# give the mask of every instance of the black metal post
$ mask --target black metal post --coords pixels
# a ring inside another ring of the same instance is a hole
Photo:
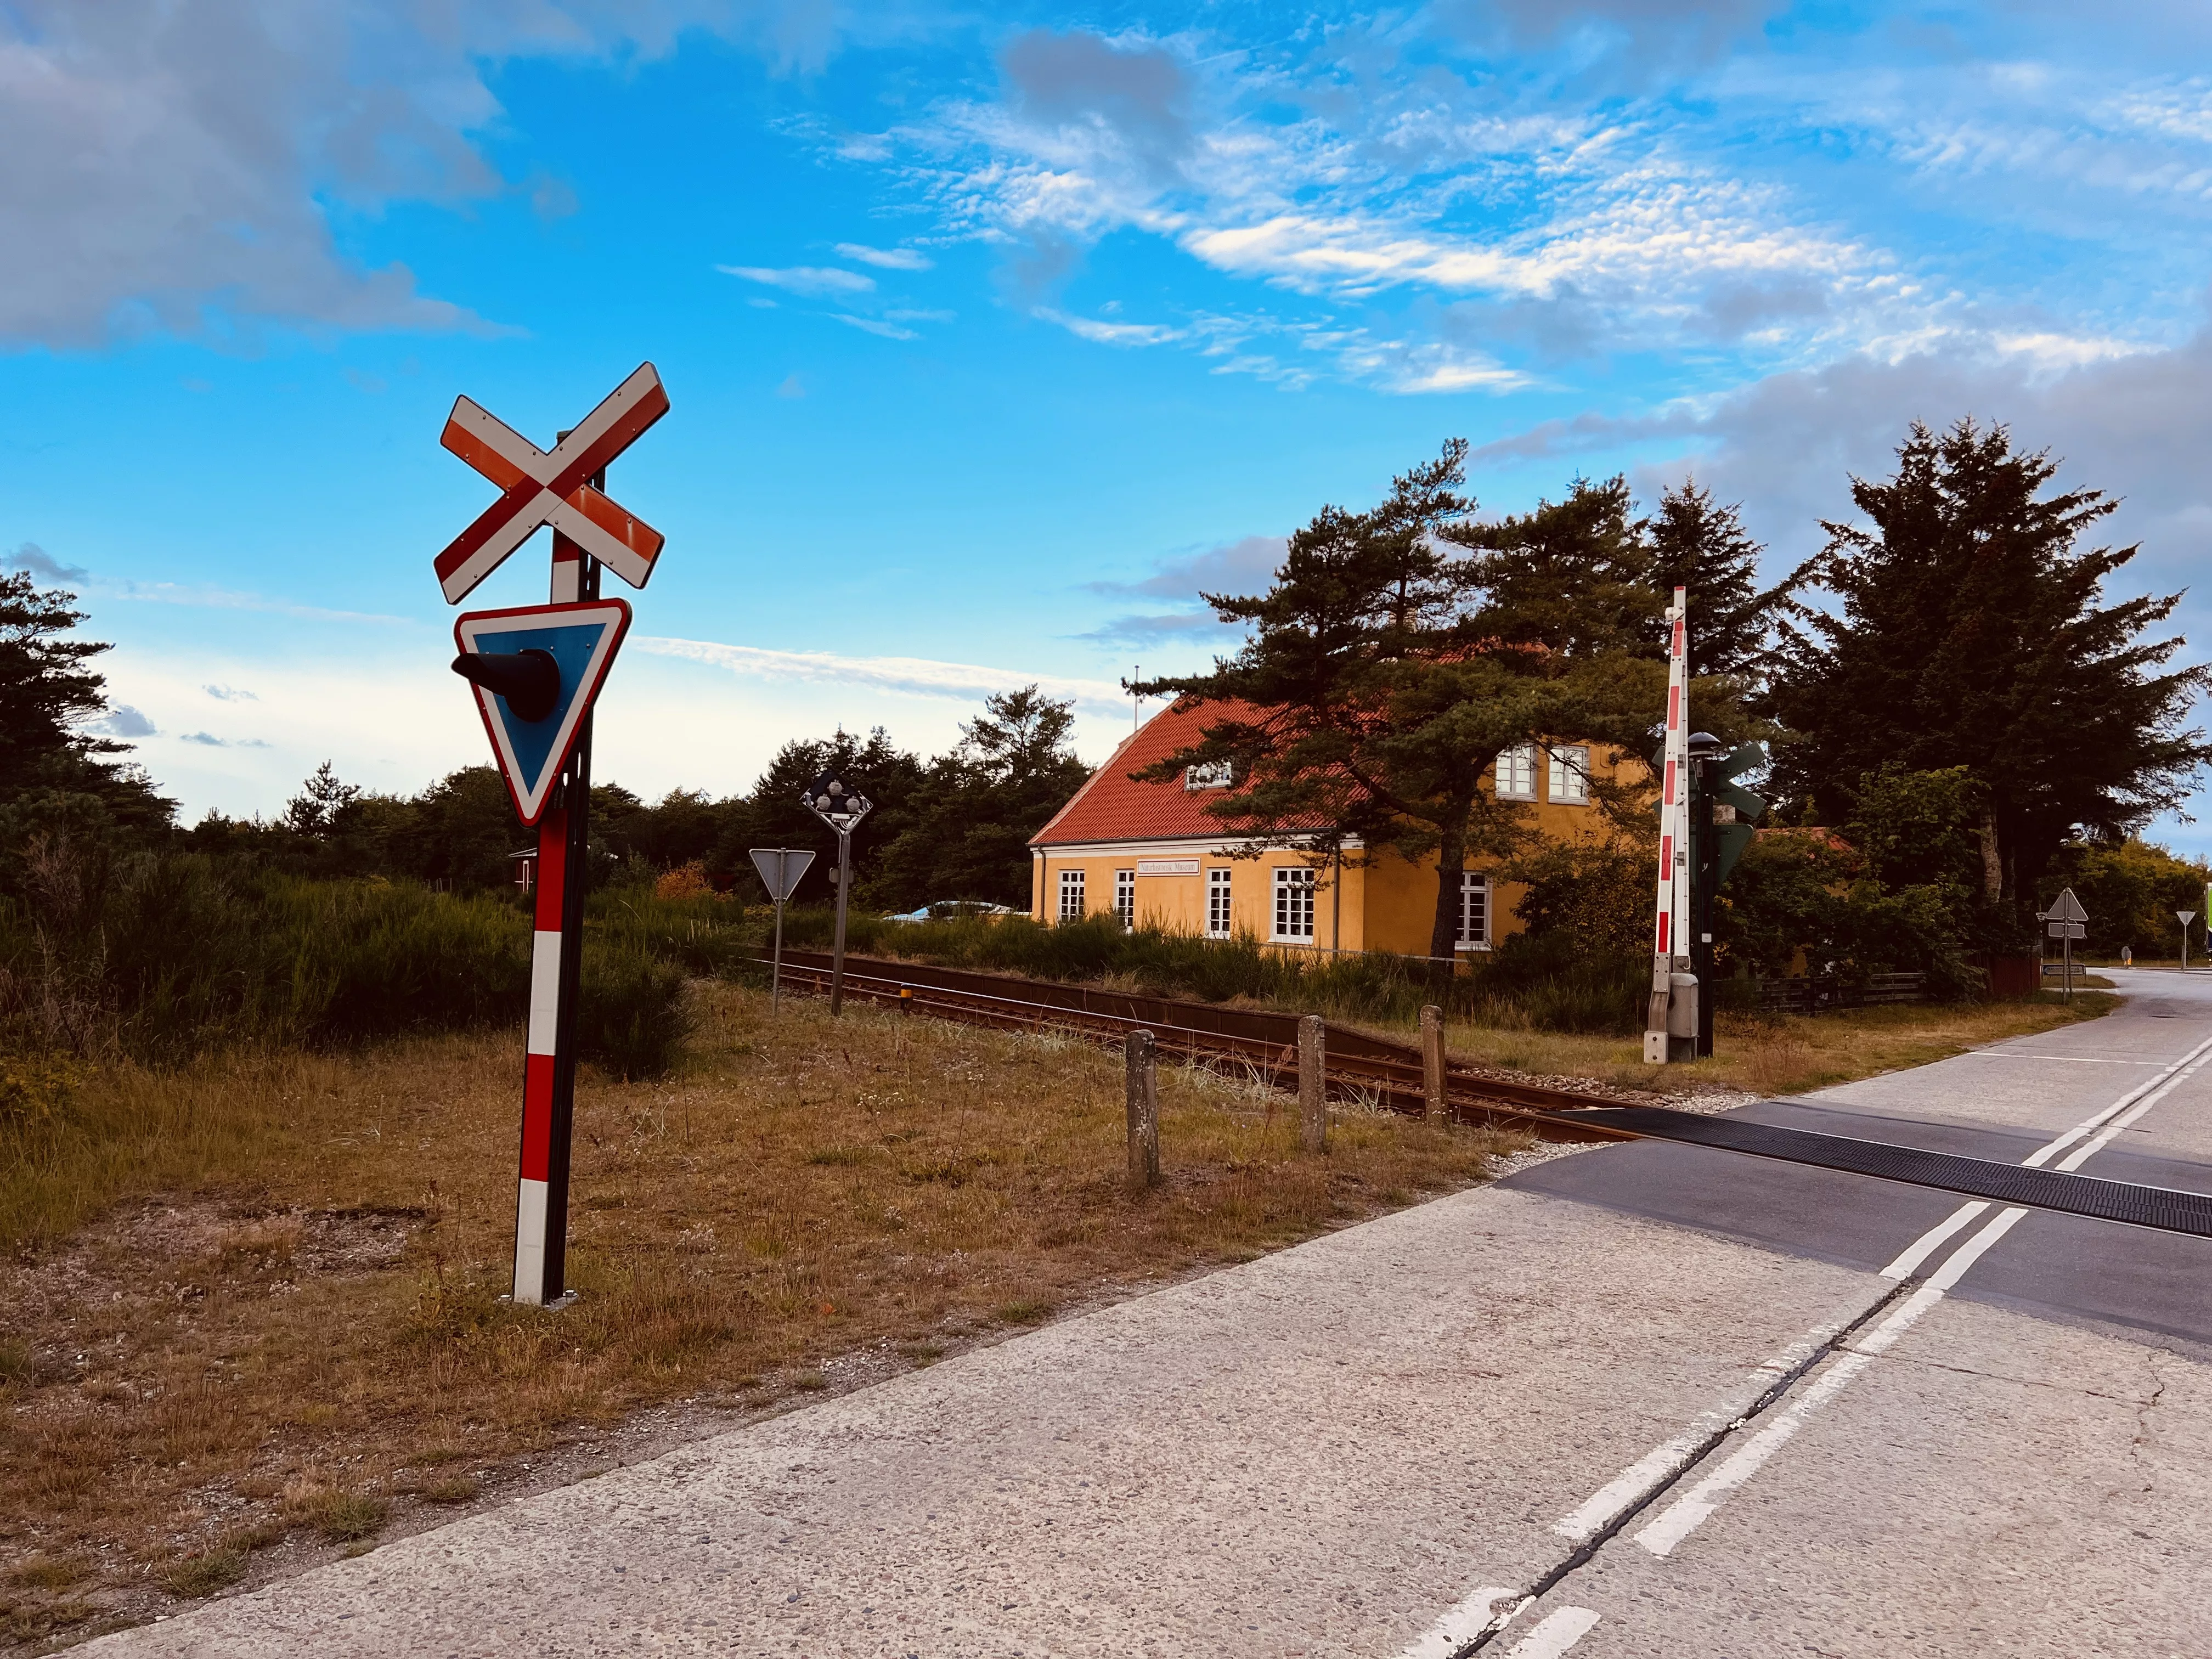
[[[1712,820],[1717,783],[1718,760],[1707,757],[1691,769],[1693,779],[1691,807],[1693,873],[1691,912],[1691,967],[1698,980],[1698,1028],[1695,1052],[1699,1058],[1714,1053],[1713,1037],[1715,994],[1712,929],[1719,842]]]
[[[833,957],[833,978],[830,1012],[833,1018],[840,1015],[842,1008],[842,986],[846,943],[846,928],[851,867],[850,858],[850,830],[840,829],[837,832],[839,842],[839,876]]]
[[[556,1005],[555,1053],[547,1177],[544,1287],[549,1305],[565,1293],[566,1225],[571,1169],[576,1057],[575,1027],[580,990],[586,894],[588,883],[589,800],[593,717],[586,712],[562,785],[567,822],[560,970]],[[578,600],[596,600],[599,596],[599,564],[586,556],[580,562]],[[593,489],[605,489],[604,471],[591,480]]]

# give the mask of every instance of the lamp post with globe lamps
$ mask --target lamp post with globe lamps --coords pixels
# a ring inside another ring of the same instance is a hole
[[[835,1018],[842,1012],[842,990],[851,866],[851,834],[872,809],[872,802],[832,772],[824,772],[806,787],[803,797],[805,805],[837,833],[839,858],[830,1012]]]

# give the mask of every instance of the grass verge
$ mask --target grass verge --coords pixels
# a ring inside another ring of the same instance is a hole
[[[2118,1006],[2119,998],[2099,992],[2078,993],[2069,1006],[2057,993],[2044,992],[2033,999],[1981,1004],[1907,1005],[1857,1009],[1808,1018],[1721,1015],[1716,1019],[1715,1054],[1691,1064],[1652,1067],[1643,1063],[1641,1037],[1610,1037],[1449,1023],[1446,1040],[1454,1056],[1482,1064],[1547,1075],[1586,1077],[1623,1086],[1676,1094],[1717,1086],[1765,1096],[1794,1094],[1929,1063],[1988,1043],[2039,1032],[2100,1016]]]
[[[780,1022],[745,988],[696,989],[690,1047],[676,1075],[649,1085],[588,1074],[579,1095],[569,1264],[579,1303],[560,1314],[507,1305],[520,1048],[514,1035],[429,1037],[361,1053],[212,1058],[167,1072],[121,1064],[88,1076],[58,1113],[0,1148],[0,1305],[9,1309],[0,1395],[0,1632],[27,1646],[215,1591],[331,1553],[494,1492],[542,1454],[668,1401],[754,1410],[917,1364],[1137,1282],[1261,1252],[1480,1177],[1504,1138],[1352,1110],[1335,1121],[1327,1157],[1303,1157],[1283,1098],[1231,1079],[1164,1067],[1161,1106],[1167,1185],[1142,1199],[1127,1194],[1120,1060],[1091,1047],[854,1011],[834,1024],[818,1004],[789,1001]]]

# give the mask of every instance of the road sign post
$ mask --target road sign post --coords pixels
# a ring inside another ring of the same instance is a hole
[[[2175,915],[2180,925],[2181,941],[2180,961],[2180,970],[2187,972],[2188,957],[2189,929],[2197,913],[2194,911],[2176,911]]]
[[[851,834],[872,809],[873,803],[833,773],[823,773],[807,787],[803,799],[809,808],[837,834],[839,858],[830,1012],[834,1018],[842,1013],[842,987],[851,872]]]
[[[455,672],[469,680],[517,815],[539,834],[519,1172],[513,1301],[553,1307],[566,1304],[565,1243],[576,1059],[574,1039],[587,869],[593,703],[631,619],[628,604],[599,597],[602,565],[641,589],[649,577],[664,538],[605,496],[606,465],[668,410],[668,398],[651,363],[641,366],[577,427],[561,434],[552,452],[542,452],[465,397],[457,400],[441,442],[499,486],[502,495],[437,557],[434,568],[447,602],[458,604],[542,526],[554,530],[549,604],[471,614],[457,619]]]
[[[769,890],[775,905],[775,922],[772,961],[772,1017],[780,1012],[780,970],[784,911],[787,900],[811,863],[815,855],[811,850],[779,848],[769,849],[750,849],[749,855]]]
[[[2070,887],[2063,889],[2049,909],[2038,913],[2038,919],[2045,922],[2048,937],[2060,939],[2062,945],[2064,1000],[2070,1003],[2073,987],[2071,946],[2075,939],[2086,939],[2087,913]]]

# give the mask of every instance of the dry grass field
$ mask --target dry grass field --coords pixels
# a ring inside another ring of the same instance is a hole
[[[333,1555],[372,1548],[379,1537],[653,1449],[638,1425],[659,1422],[664,1444],[904,1368],[1163,1278],[1244,1258],[1480,1178],[1510,1139],[1352,1109],[1334,1117],[1327,1157],[1300,1156],[1290,1102],[1247,1079],[1163,1068],[1164,1188],[1141,1198],[1126,1192],[1119,1058],[1075,1041],[1004,1035],[860,1008],[833,1024],[820,1003],[791,1001],[774,1022],[757,993],[708,986],[684,1069],[657,1085],[587,1077],[580,1090],[571,1229],[574,1306],[555,1314],[507,1305],[520,1054],[512,1034],[428,1040],[343,1055],[230,1056],[173,1073],[121,1066],[85,1075],[64,1111],[0,1162],[0,1648],[32,1653]],[[1453,1051],[1482,1063],[1644,1088],[1792,1091],[1911,1064],[2102,1012],[2113,1000],[1886,1010],[1810,1020],[1724,1021],[1714,1060],[1649,1069],[1635,1041],[1453,1026]]]
[[[555,1314],[507,1305],[520,1057],[512,1035],[422,1041],[351,1055],[231,1057],[172,1073],[123,1067],[87,1077],[60,1122],[0,1170],[0,1645],[35,1651],[347,1550],[567,1471],[640,1413],[687,1412],[692,1433],[915,1364],[1151,1280],[1254,1255],[1481,1177],[1503,1138],[1354,1110],[1335,1118],[1326,1157],[1301,1157],[1288,1102],[1237,1079],[1163,1068],[1164,1188],[1138,1199],[1126,1191],[1119,1058],[1078,1042],[1010,1036],[857,1009],[833,1024],[819,1004],[792,1001],[772,1024],[763,996],[719,986],[700,992],[701,1027],[683,1073],[655,1085],[586,1079],[578,1104],[570,1263],[577,1304]]]

